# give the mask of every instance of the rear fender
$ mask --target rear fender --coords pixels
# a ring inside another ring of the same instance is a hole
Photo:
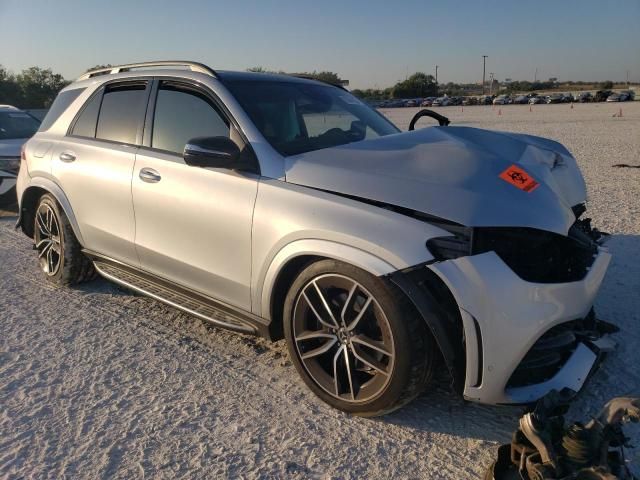
[[[25,218],[33,218],[34,210],[37,204],[33,200],[35,196],[39,197],[43,191],[53,195],[69,220],[75,235],[79,243],[84,247],[84,241],[74,213],[70,203],[60,186],[50,179],[42,177],[33,177],[22,193],[20,200],[20,208],[18,220],[16,224],[16,228],[21,227],[23,232],[27,235],[31,237],[33,233],[31,227],[25,224]]]

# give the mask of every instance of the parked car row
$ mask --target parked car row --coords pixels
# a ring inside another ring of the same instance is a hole
[[[10,105],[0,105],[0,207],[5,207],[16,203],[16,178],[19,170],[22,145],[37,131],[40,125],[40,121],[27,112]]]
[[[555,93],[548,95],[533,93],[512,96],[507,94],[496,95],[470,96],[448,96],[406,99],[395,99],[370,103],[374,108],[418,107],[428,107],[466,105],[478,105],[539,104],[569,103],[574,102],[580,103],[593,102],[610,102],[631,101],[635,99],[635,92],[629,90],[616,93],[610,90],[601,90],[593,94],[589,92],[583,92],[574,95],[570,93]]]

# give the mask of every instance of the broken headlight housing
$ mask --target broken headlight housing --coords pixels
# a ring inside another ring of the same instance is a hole
[[[472,235],[473,229],[453,224],[432,223],[436,226],[450,232],[452,236],[437,237],[429,239],[426,243],[427,248],[431,252],[435,259],[439,261],[448,260],[470,255],[472,251]]]
[[[585,234],[577,222],[571,228],[567,236],[546,231],[529,228],[507,228],[503,227],[489,228],[476,228],[473,232],[473,240],[472,253],[477,254],[494,251],[510,269],[525,281],[539,283],[563,283],[582,280],[595,260],[598,250],[597,244],[590,236]]]
[[[546,231],[523,227],[484,227],[470,228],[448,223],[431,223],[451,233],[451,235],[429,239],[426,244],[428,249],[437,261],[450,260],[466,256],[491,252],[495,252],[510,269],[525,281],[539,283],[562,283],[582,280],[593,263],[598,252],[598,243],[603,234],[590,226],[589,219],[576,221],[566,236]]]

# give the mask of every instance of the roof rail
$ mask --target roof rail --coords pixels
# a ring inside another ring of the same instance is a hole
[[[83,80],[94,77],[107,74],[115,74],[128,71],[139,68],[166,67],[188,67],[191,71],[203,73],[216,77],[216,73],[213,69],[201,63],[189,61],[152,61],[146,62],[119,65],[103,68],[87,71],[76,80],[77,81]]]

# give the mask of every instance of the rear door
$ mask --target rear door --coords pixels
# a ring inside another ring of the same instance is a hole
[[[134,243],[135,225],[131,189],[131,183],[136,151],[142,140],[142,133],[151,80],[129,80],[109,83],[99,89],[85,104],[72,124],[67,137],[56,145],[52,159],[52,172],[69,199],[84,239],[86,248],[132,265],[139,265]]]
[[[212,93],[196,85],[183,81],[162,80],[157,82],[150,102],[144,145],[137,154],[132,186],[133,199],[136,217],[136,249],[143,269],[198,292],[246,310],[250,310],[251,250],[252,216],[257,193],[258,179],[257,174],[224,169],[202,168],[185,165],[182,155],[185,144],[192,138],[204,136],[230,136],[243,149],[242,140]]]

